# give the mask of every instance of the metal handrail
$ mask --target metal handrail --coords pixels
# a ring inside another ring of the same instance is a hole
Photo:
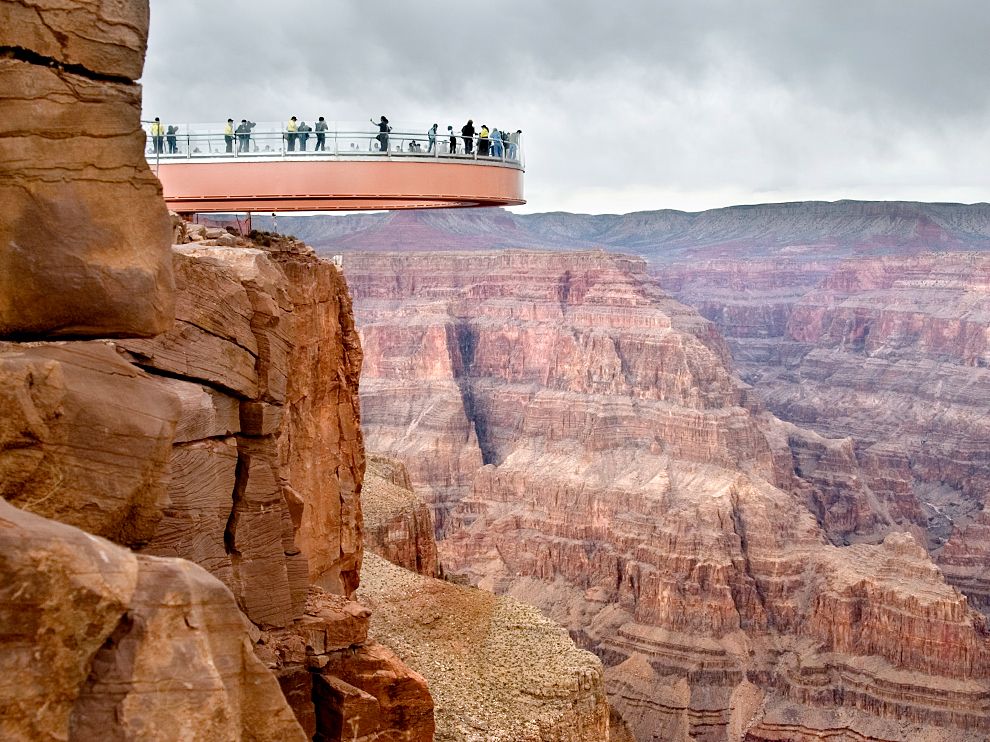
[[[483,138],[477,133],[469,140],[456,129],[453,133],[439,128],[432,142],[427,127],[418,130],[393,128],[384,140],[376,125],[347,122],[327,122],[327,130],[315,132],[315,122],[309,123],[310,131],[288,131],[286,122],[270,122],[260,125],[253,123],[249,133],[236,131],[239,123],[235,122],[233,135],[226,134],[224,124],[181,124],[168,134],[169,124],[161,124],[163,135],[151,135],[151,122],[147,122],[146,158],[158,162],[180,160],[213,160],[227,158],[261,159],[267,157],[344,159],[358,157],[388,157],[457,160],[472,160],[484,164],[496,164],[525,169],[521,134],[507,142]],[[454,152],[450,147],[452,137],[455,145]]]

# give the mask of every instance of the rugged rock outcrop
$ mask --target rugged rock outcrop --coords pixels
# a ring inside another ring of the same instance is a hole
[[[12,338],[152,336],[165,330],[171,322],[172,300],[169,220],[158,182],[143,159],[145,136],[140,125],[140,88],[134,81],[141,76],[147,35],[148,1],[76,3],[6,0],[0,3],[0,97],[4,112],[0,127],[0,281],[0,337]]]
[[[142,556],[72,527],[22,511],[0,500],[0,641],[3,647],[3,671],[0,686],[0,737],[6,740],[145,740],[210,739],[241,740],[305,740],[305,736],[278,689],[277,681],[254,655],[244,621],[229,591],[202,569],[188,561]]]
[[[563,631],[533,608],[507,598],[418,575],[389,563],[375,554],[366,555],[359,592],[360,600],[372,608],[371,631],[373,637],[394,650],[400,658],[427,679],[436,704],[437,742],[599,742],[610,739],[608,728],[609,710],[600,662],[591,654],[577,649]]]
[[[919,255],[817,262],[728,260],[689,265],[676,263],[657,272],[660,281],[718,325],[727,337],[737,369],[778,416],[828,436],[848,437],[864,483],[877,497],[890,522],[914,531],[941,565],[948,579],[966,592],[975,606],[990,610],[990,587],[982,576],[990,567],[980,536],[990,488],[990,418],[986,413],[990,386],[990,257],[974,253],[923,253]],[[856,538],[872,530],[850,521],[837,536]],[[839,510],[850,510],[848,489],[833,500]]]
[[[262,625],[283,626],[300,612],[309,581],[345,595],[356,588],[361,551],[360,503],[357,491],[364,467],[356,391],[361,354],[352,322],[346,285],[335,267],[295,248],[278,251],[200,244],[176,247],[175,268],[178,296],[174,329],[156,339],[122,341],[120,345],[138,365],[196,382],[197,386],[186,385],[184,418],[198,420],[198,428],[177,437],[177,473],[172,479],[171,508],[148,548],[153,552],[186,557],[201,553],[236,592],[251,619]]]
[[[112,346],[98,342],[33,344],[0,343],[0,410],[4,411],[0,425],[0,495],[17,506],[132,547],[146,543],[154,533],[166,495],[164,481],[180,406],[177,398],[157,380],[121,359]]]
[[[776,421],[726,369],[727,355],[712,325],[658,291],[642,261],[599,253],[563,254],[511,252],[492,255],[351,254],[344,259],[368,360],[369,383],[362,398],[367,437],[391,455],[408,460],[411,481],[429,497],[447,473],[427,461],[435,452],[476,445],[484,467],[457,470],[463,484],[454,498],[436,505],[446,538],[439,544],[445,569],[463,573],[474,583],[537,604],[604,660],[610,699],[639,739],[771,739],[790,730],[808,738],[921,739],[951,727],[954,739],[981,739],[990,718],[990,637],[985,620],[950,586],[912,536],[892,530],[886,502],[865,484],[850,441],[829,440]],[[430,412],[435,399],[464,427],[444,431]],[[846,545],[841,533],[869,529],[871,542]],[[435,397],[420,391],[439,376],[446,391]],[[849,489],[854,495],[843,510],[833,500]],[[462,399],[459,415],[452,410],[454,388]],[[392,402],[413,389],[404,407]]]
[[[361,355],[344,278],[332,264],[316,258],[301,244],[280,239],[264,251],[241,241],[232,247],[203,240],[175,247],[176,321],[171,330],[153,339],[0,345],[5,425],[0,425],[0,466],[4,496],[15,505],[74,524],[141,551],[134,564],[149,564],[143,590],[171,604],[219,606],[217,594],[226,596],[228,608],[212,607],[205,636],[218,626],[251,647],[247,626],[264,663],[250,666],[267,679],[270,707],[287,711],[286,697],[309,736],[332,741],[354,726],[361,740],[425,741],[432,738],[432,702],[426,684],[386,650],[366,641],[368,611],[347,598],[356,589],[363,544],[359,490],[365,469],[358,418],[357,379]],[[92,653],[71,655],[84,668],[94,662],[93,698],[73,711],[81,738],[101,724],[128,740],[153,721],[134,701],[144,679],[116,666],[128,660]],[[244,621],[224,587],[201,576],[189,597],[180,596],[182,585],[154,565],[174,563],[144,555],[179,557],[199,563],[233,591],[237,604],[253,624]],[[258,723],[248,733],[204,724],[191,714],[187,734],[233,739],[290,739]],[[159,636],[173,619],[149,617],[163,625],[157,632],[127,629],[129,657],[146,657],[145,641],[159,641],[162,657],[181,656]],[[177,707],[196,702],[193,694],[176,698]],[[235,701],[233,710],[217,719],[239,718]],[[217,635],[216,652],[228,652]],[[225,693],[245,693],[232,685]]]
[[[368,460],[361,496],[365,533],[365,547],[396,565],[425,576],[440,577],[440,570],[431,512],[427,506],[412,490],[412,485],[404,465],[397,460],[386,457],[371,455]]]

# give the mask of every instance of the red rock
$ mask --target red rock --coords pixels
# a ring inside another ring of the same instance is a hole
[[[431,514],[425,503],[413,492],[408,473],[403,464],[395,459],[372,455],[369,460],[362,488],[362,507],[364,518],[366,547],[393,563],[424,576],[436,577],[441,575]]]
[[[49,1],[33,4],[6,1],[0,8],[0,46],[14,51],[0,62],[0,97],[4,112],[0,130],[0,243],[0,338],[152,336],[167,329],[172,321],[171,227],[158,182],[143,159],[145,135],[140,126],[140,89],[134,82],[140,75],[147,32],[147,3],[74,5]]]
[[[349,255],[346,264],[368,355],[369,393],[362,398],[367,439],[391,455],[407,458],[414,487],[447,486],[446,470],[429,459],[470,442],[457,414],[430,415],[434,396],[422,393],[439,377],[460,393],[462,417],[474,431],[485,466],[460,474],[472,484],[448,510],[440,550],[446,571],[461,572],[470,582],[532,602],[567,627],[578,643],[603,657],[611,702],[639,739],[724,739],[758,731],[761,707],[771,717],[789,703],[804,734],[828,735],[835,714],[849,714],[852,733],[871,740],[872,730],[911,723],[922,737],[947,727],[974,739],[986,724],[990,639],[985,622],[945,580],[928,556],[906,535],[889,535],[882,544],[832,545],[859,539],[878,541],[892,528],[886,500],[872,490],[850,441],[830,440],[776,421],[727,370],[725,350],[711,326],[657,291],[640,261],[598,253],[552,254],[509,252],[492,255]],[[896,458],[883,460],[884,481],[898,487]]]
[[[253,657],[244,622],[227,588],[202,569],[186,561],[141,556],[72,527],[41,518],[0,501],[0,639],[5,649],[0,655],[0,735],[5,739],[68,739],[173,740],[192,735],[234,740],[305,740],[272,675]]]
[[[73,525],[125,545],[139,545],[151,539],[165,503],[164,477],[180,407],[177,397],[146,374],[120,359],[111,345],[96,342],[47,345],[0,345],[0,495],[20,508]]]
[[[334,703],[324,705],[319,713],[331,715],[324,739],[334,740],[338,730],[343,730],[339,739],[354,739],[358,742],[432,742],[434,733],[433,704],[425,680],[402,663],[395,654],[382,645],[369,642],[351,653],[331,655],[329,663],[315,681],[315,692],[318,699],[324,697]]]

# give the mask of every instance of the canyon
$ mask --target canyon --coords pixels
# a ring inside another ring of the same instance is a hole
[[[691,214],[668,210],[621,215],[513,214],[498,210],[438,215],[425,213],[299,219],[289,225],[326,251],[433,250],[533,247],[557,250],[594,247],[643,255],[661,287],[714,323],[726,341],[734,371],[778,418],[828,437],[848,439],[846,458],[855,459],[856,473],[845,463],[823,467],[814,443],[801,454],[802,473],[832,478],[829,494],[814,505],[832,543],[879,541],[891,526],[911,531],[976,607],[988,612],[987,558],[988,427],[988,334],[990,330],[987,259],[990,242],[990,206],[975,205],[840,201],[739,206]],[[859,518],[849,493],[850,485],[872,491],[876,516]],[[441,487],[434,478],[426,487]]]
[[[148,30],[148,2],[64,4],[0,2],[0,95],[6,100],[0,148],[0,293],[0,735],[5,740],[163,740],[430,742],[438,729],[428,681],[370,635],[372,611],[356,600],[366,543],[360,498],[366,465],[357,394],[362,355],[346,283],[338,267],[298,240],[258,232],[248,237],[182,220],[166,210],[159,183],[144,161],[139,84]],[[532,652],[518,681],[533,690],[524,709],[538,718],[531,742],[569,738],[573,723],[587,730],[586,740],[609,739],[601,664],[533,610],[520,607],[501,617],[503,642],[511,651],[520,623],[530,622],[543,650],[569,658],[556,667],[577,685],[561,687]],[[434,549],[411,566],[426,574],[439,571],[430,515],[421,503],[411,550]],[[432,579],[397,568],[374,584],[388,594],[375,599],[383,614],[406,597],[403,579]],[[370,527],[373,544],[404,518],[399,506]]]
[[[369,447],[402,460],[414,488],[434,510],[442,568],[449,575],[539,607],[603,660],[609,700],[639,740],[982,739],[988,722],[990,635],[986,620],[952,584],[927,551],[929,531],[902,523],[912,501],[902,490],[907,472],[885,459],[882,478],[860,457],[856,442],[782,421],[769,412],[758,387],[733,376],[730,350],[715,325],[662,290],[643,259],[596,251],[562,252],[507,250],[496,252],[349,252],[343,258],[365,354],[361,393],[362,421]],[[971,552],[963,548],[959,573],[980,574]]]

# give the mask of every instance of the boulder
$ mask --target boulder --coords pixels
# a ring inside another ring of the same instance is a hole
[[[164,478],[181,405],[175,395],[145,373],[121,359],[110,343],[91,342],[54,344],[0,345],[0,495],[20,508],[73,525],[125,545],[137,546],[152,537],[166,498]]]
[[[253,654],[245,623],[229,591],[206,571],[190,562],[137,555],[77,529],[27,513],[0,500],[0,644],[0,738],[12,740],[51,740],[127,742],[179,740],[298,741],[306,739],[281,693],[276,679]]]
[[[140,127],[140,90],[135,84],[97,79],[14,57],[0,58],[0,104],[5,112],[0,123],[0,266],[0,338],[97,337],[153,336],[167,329],[172,321],[173,280],[169,250],[172,228],[159,183],[146,164],[142,152],[146,138]],[[3,3],[2,10],[7,13],[19,3]],[[9,31],[0,18],[1,35]]]

